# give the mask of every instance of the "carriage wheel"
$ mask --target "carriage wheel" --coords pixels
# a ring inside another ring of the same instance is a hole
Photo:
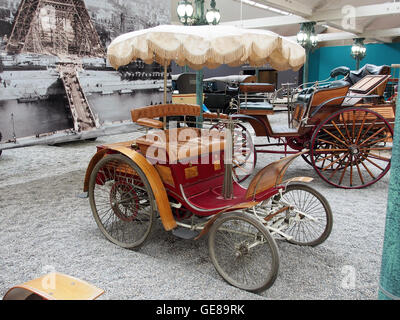
[[[233,174],[237,182],[240,183],[246,180],[253,172],[255,168],[257,160],[257,155],[250,132],[241,124],[235,122],[233,141],[234,141],[233,156],[232,160],[233,164]],[[226,123],[220,122],[212,127],[210,130],[217,129],[220,133],[226,129]]]
[[[391,156],[393,131],[386,119],[376,112],[365,108],[349,108],[337,112],[331,115],[319,125],[315,131],[311,140],[311,158],[314,168],[320,177],[328,183],[336,187],[348,189],[357,189],[369,186],[381,179],[389,171]]]
[[[290,184],[281,195],[274,196],[273,202],[281,207],[288,207],[288,209],[280,214],[285,217],[285,221],[288,225],[286,229],[282,230],[286,235],[291,236],[290,243],[302,246],[316,246],[324,242],[329,236],[332,230],[333,218],[332,212],[329,204],[325,197],[314,189],[306,185],[300,184]]]
[[[228,283],[241,289],[253,292],[260,292],[272,286],[277,276],[279,265],[279,257],[277,245],[267,229],[256,218],[244,213],[229,213],[221,216],[213,225],[210,231],[209,238],[209,251],[211,259],[217,271]]]
[[[131,249],[140,247],[150,235],[154,225],[156,209],[153,192],[147,179],[142,170],[130,159],[120,154],[107,155],[107,156],[98,162],[91,173],[89,185],[89,198],[90,204],[94,218],[98,226],[107,239],[116,244],[122,247]]]

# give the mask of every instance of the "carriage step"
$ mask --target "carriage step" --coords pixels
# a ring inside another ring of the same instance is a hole
[[[190,240],[195,238],[199,235],[199,231],[187,229],[188,228],[179,227],[172,230],[172,234],[176,236],[177,237],[187,240]]]

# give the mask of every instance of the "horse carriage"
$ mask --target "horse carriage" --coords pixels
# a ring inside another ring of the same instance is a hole
[[[391,67],[367,65],[356,72],[344,67],[334,69],[329,80],[313,83],[308,87],[300,86],[286,96],[287,117],[283,117],[276,106],[282,106],[282,99],[276,104],[278,94],[273,85],[258,83],[240,83],[238,96],[232,100],[233,118],[243,122],[238,124],[243,131],[252,130],[249,136],[267,137],[270,143],[254,145],[255,152],[248,157],[249,163],[256,164],[256,153],[270,153],[293,154],[306,149],[310,151],[301,154],[305,161],[310,164],[324,181],[336,187],[348,189],[357,189],[369,186],[381,179],[390,170],[390,162],[395,114],[395,98],[384,99],[386,86],[391,77]],[[332,80],[340,75],[345,77],[340,80]],[[276,149],[281,146],[285,149]]]

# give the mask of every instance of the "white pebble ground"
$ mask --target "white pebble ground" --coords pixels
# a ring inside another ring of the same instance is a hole
[[[249,293],[230,286],[217,274],[208,255],[207,238],[197,241],[180,239],[163,230],[159,221],[151,239],[138,252],[120,248],[106,240],[98,228],[92,216],[88,200],[75,197],[82,189],[85,170],[98,144],[128,140],[137,137],[138,133],[100,137],[96,142],[81,141],[57,146],[37,146],[3,151],[0,161],[0,298],[13,286],[43,275],[53,270],[83,279],[106,291],[100,299],[238,299],[376,299],[379,280],[386,213],[389,173],[377,183],[363,190],[348,190],[336,189],[323,182],[309,165],[299,158],[289,169],[286,176],[310,176],[316,179],[311,184],[326,197],[330,203],[334,217],[333,230],[326,242],[316,248],[298,247],[279,240],[280,262],[279,274],[273,286],[260,295]],[[257,170],[280,157],[277,155],[258,155]]]

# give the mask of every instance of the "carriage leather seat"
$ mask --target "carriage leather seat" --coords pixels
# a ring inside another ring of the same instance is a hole
[[[304,89],[300,92],[297,99],[299,102],[308,103],[310,102],[311,98],[315,92],[319,92],[323,90],[337,88],[350,87],[359,81],[363,78],[368,75],[379,75],[390,74],[391,68],[386,65],[378,66],[370,64],[367,64],[358,70],[352,71],[347,67],[343,66],[338,67],[332,70],[330,74],[331,78],[334,78],[340,76],[344,76],[344,78],[340,80],[333,81],[326,85],[316,87],[312,87]]]
[[[341,88],[350,87],[350,83],[344,80],[335,80],[326,85],[324,85],[317,87],[313,87],[307,88],[303,90],[300,93],[297,98],[297,101],[302,102],[308,104],[311,100],[311,99],[316,92],[321,92],[333,89],[337,89]],[[331,97],[334,98],[334,96]]]
[[[244,101],[240,103],[240,109],[254,110],[259,111],[263,110],[266,111],[273,111],[273,105],[266,100],[262,94],[275,92],[275,85],[268,83],[241,83],[239,86],[239,92],[245,95]]]

